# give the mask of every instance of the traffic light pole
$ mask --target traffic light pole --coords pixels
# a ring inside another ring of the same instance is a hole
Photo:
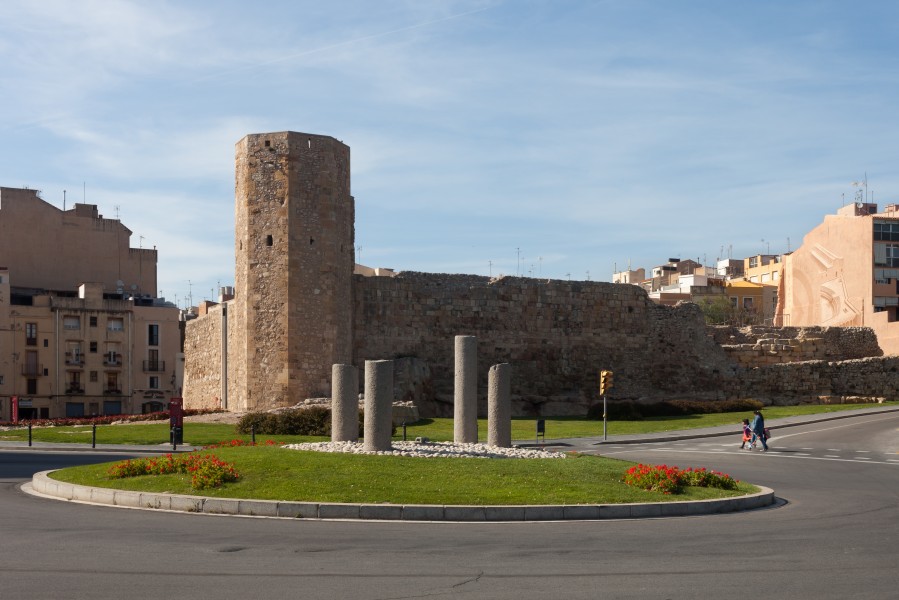
[[[603,440],[606,441],[607,439],[607,409],[606,396],[604,393],[603,398]]]

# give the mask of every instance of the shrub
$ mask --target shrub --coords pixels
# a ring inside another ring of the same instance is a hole
[[[255,412],[244,415],[237,424],[237,432],[243,434],[250,434],[253,426],[256,434],[273,435],[293,435],[322,436],[327,437],[331,435],[331,409],[323,406],[312,406],[307,408],[286,410],[278,413]],[[364,434],[364,413],[359,411],[359,437]],[[391,435],[396,434],[396,427],[392,425]]]
[[[262,412],[252,412],[246,414],[241,417],[237,425],[236,429],[238,433],[249,434],[253,431],[258,434],[275,434],[277,416],[275,414]]]

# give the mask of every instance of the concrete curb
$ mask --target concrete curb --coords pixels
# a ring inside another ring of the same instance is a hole
[[[195,496],[126,491],[77,485],[53,480],[48,475],[54,471],[44,471],[34,474],[28,493],[69,501],[132,508],[244,516],[334,520],[488,522],[591,520],[709,515],[767,507],[775,503],[774,490],[760,486],[759,493],[733,498],[678,502],[584,505],[485,506],[421,505],[318,503],[212,498]]]

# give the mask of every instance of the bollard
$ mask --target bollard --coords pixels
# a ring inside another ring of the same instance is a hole
[[[407,425],[405,419],[402,424],[403,434],[403,441],[407,441]]]
[[[95,422],[92,427],[92,449],[96,449],[96,430],[97,428]]]
[[[254,445],[255,443],[255,425],[251,425],[251,441]]]
[[[32,424],[30,421],[28,424],[28,446],[31,447],[32,445]]]

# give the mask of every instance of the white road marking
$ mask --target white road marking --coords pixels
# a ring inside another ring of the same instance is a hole
[[[840,458],[840,456],[838,455],[824,455],[825,458]]]
[[[872,464],[895,465],[899,464],[899,459],[887,459],[884,461],[876,461],[869,458],[842,458],[838,455],[812,456],[799,453],[784,453],[773,450],[769,452],[754,451],[746,454],[751,455],[763,455],[770,458],[797,459],[804,460],[822,460],[842,462],[854,462],[862,464]],[[718,452],[709,450],[699,451],[691,451],[679,449],[645,448],[639,450],[654,452],[664,452],[688,454],[719,454]],[[614,454],[621,454],[629,452],[625,450]],[[614,453],[602,453],[606,456]]]

